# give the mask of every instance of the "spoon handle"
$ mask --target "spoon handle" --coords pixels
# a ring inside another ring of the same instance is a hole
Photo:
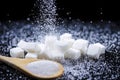
[[[8,64],[12,64],[16,63],[16,58],[14,58],[3,56],[0,55],[0,61],[5,63]]]
[[[0,61],[13,66],[14,65],[15,66],[22,67],[31,62],[36,61],[39,59],[32,59],[34,58],[29,59],[25,59],[17,58],[2,56],[0,54]]]
[[[5,62],[9,62],[9,60],[12,60],[8,57],[2,56],[0,54],[0,61]]]

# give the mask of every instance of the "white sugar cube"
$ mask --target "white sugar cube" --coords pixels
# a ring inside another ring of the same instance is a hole
[[[73,44],[72,48],[80,50],[82,54],[86,54],[88,45],[88,41],[87,40],[79,39],[77,40],[73,43]]]
[[[98,59],[101,54],[105,53],[105,46],[101,45],[103,44],[97,43],[95,44],[90,44],[88,48],[87,55],[91,57],[96,58]]]
[[[72,39],[72,34],[68,33],[65,33],[60,36],[60,40],[68,39]]]
[[[64,54],[60,53],[53,53],[51,59],[54,60],[60,61],[64,59]]]
[[[59,51],[55,50],[50,50],[52,51],[46,51],[46,53],[45,53],[48,59],[56,60],[59,61],[64,59],[64,54]]]
[[[72,46],[75,41],[74,39],[64,39],[66,40],[62,40],[60,41],[68,44],[69,44],[70,47],[72,47]]]
[[[60,51],[64,53],[65,51],[72,47],[73,44],[75,40],[73,39],[65,39],[67,40],[58,41],[56,42],[56,46]]]
[[[64,55],[66,57],[64,58],[76,59],[80,58],[81,54],[80,50],[75,49],[71,48],[67,50]]]
[[[36,48],[34,52],[35,53],[40,53],[42,51],[42,47],[39,45],[42,43],[37,42],[36,44],[35,42]]]
[[[37,57],[37,53],[27,53],[25,56],[25,58],[36,58],[37,60],[38,55]]]
[[[10,53],[11,57],[23,58],[24,56],[24,50],[18,47],[10,49]]]
[[[38,45],[36,43],[32,42],[26,42],[22,40],[18,43],[18,47],[19,47],[28,52],[32,53],[36,53],[38,50]]]
[[[57,37],[55,36],[46,36],[45,39],[45,46],[46,48],[55,49],[56,48],[55,44],[57,40]]]
[[[63,61],[64,59],[64,54],[58,53],[59,54],[54,54],[53,56],[53,60],[58,61]]]
[[[72,38],[72,34],[68,33],[65,33],[60,36],[60,40],[59,40],[62,46],[62,42],[64,44],[67,44],[70,48],[72,46],[75,40],[73,39]]]
[[[38,47],[42,50],[40,50],[40,53],[44,52],[45,46],[45,44],[41,43],[39,45],[38,43]]]
[[[25,41],[21,40],[20,40],[17,45],[18,47],[23,48],[25,47],[26,43]]]
[[[99,43],[96,43],[95,45],[100,47],[101,51],[100,49],[101,53],[105,53],[105,50],[107,48],[103,45]]]
[[[38,54],[38,58],[41,59],[47,58],[45,52],[45,44],[41,44],[43,43],[37,45],[41,48],[41,50]]]
[[[64,58],[64,54],[58,51],[54,50],[52,51],[50,51],[49,55],[48,53],[48,58],[53,60],[57,60],[57,61],[65,59]]]

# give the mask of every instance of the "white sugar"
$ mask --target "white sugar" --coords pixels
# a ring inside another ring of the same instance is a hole
[[[25,56],[25,58],[36,58],[37,60],[37,55],[38,57],[37,53],[27,53]]]
[[[41,61],[37,61],[29,63],[26,67],[29,71],[35,74],[37,74],[41,76],[50,76],[56,74],[58,72],[59,68],[58,64],[55,62],[47,60],[39,60]]]
[[[82,39],[77,39],[74,43],[72,47],[72,48],[80,50],[82,54],[86,54],[89,41]]]
[[[65,58],[76,59],[80,58],[81,54],[80,50],[74,49],[75,48],[72,48],[68,49],[65,53]]]
[[[65,33],[60,36],[60,40],[71,39],[72,39],[72,34],[68,33]]]
[[[22,58],[24,57],[24,50],[20,49],[22,48],[17,47],[15,48],[10,49],[10,53],[11,57],[15,57]]]
[[[19,47],[26,51],[31,53],[40,52],[40,47],[38,50],[38,46],[36,42],[26,42],[22,40],[18,43],[18,47]]]
[[[103,45],[99,43],[94,43],[96,44],[90,44],[88,48],[87,55],[91,57],[96,58],[98,59],[101,54],[105,53],[105,46],[103,46]]]

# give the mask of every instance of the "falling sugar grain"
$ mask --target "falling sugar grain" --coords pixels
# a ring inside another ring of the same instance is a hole
[[[53,33],[54,35],[56,23],[56,17],[57,13],[56,15],[56,9],[55,0],[37,0],[35,5],[38,9],[39,10],[38,13],[39,13],[37,17],[37,19],[38,17],[37,22],[44,25],[42,26],[46,28],[45,29],[51,33]]]

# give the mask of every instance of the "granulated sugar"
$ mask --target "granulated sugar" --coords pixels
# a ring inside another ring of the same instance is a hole
[[[52,61],[46,60],[39,60],[41,61],[37,61],[29,63],[26,67],[29,71],[35,74],[37,74],[41,76],[50,76],[55,74],[59,71],[59,67],[57,63]]]

